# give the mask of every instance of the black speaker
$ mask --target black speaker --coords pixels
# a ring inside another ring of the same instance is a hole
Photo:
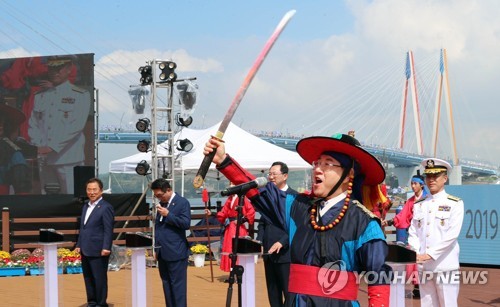
[[[74,177],[74,197],[85,197],[86,195],[86,189],[85,185],[88,180],[95,177],[95,167],[93,166],[75,166],[73,175]]]

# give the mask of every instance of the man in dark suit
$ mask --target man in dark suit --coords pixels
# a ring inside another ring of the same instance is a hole
[[[158,261],[158,267],[162,281],[166,306],[171,307],[183,307],[187,306],[187,271],[189,250],[185,232],[190,228],[191,218],[190,204],[188,200],[173,191],[170,184],[167,180],[161,178],[152,182],[151,189],[160,203],[156,205],[157,214],[155,221],[155,256]]]
[[[103,184],[101,180],[97,178],[92,178],[87,181],[86,186],[86,192],[89,199],[88,203],[84,204],[81,217],[79,235],[75,250],[81,254],[82,258],[82,267],[86,290],[88,306],[108,306],[106,302],[108,292],[107,275],[109,259],[111,252],[113,238],[114,216],[113,206],[102,198],[103,188]]]
[[[265,272],[269,303],[271,307],[279,307],[284,306],[284,300],[287,296],[290,265],[289,238],[287,229],[287,225],[275,225],[262,219],[259,223],[257,239],[263,242],[264,262]],[[269,181],[275,184],[281,191],[281,197],[279,203],[275,204],[277,206],[287,206],[286,202],[287,194],[298,194],[295,190],[291,189],[287,184],[288,174],[288,167],[284,162],[273,162],[268,174]]]

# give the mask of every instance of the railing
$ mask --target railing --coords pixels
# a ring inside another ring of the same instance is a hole
[[[2,250],[7,251],[23,248],[34,248],[39,247],[39,243],[18,243],[11,245],[12,237],[19,237],[38,236],[40,227],[36,227],[37,224],[54,224],[54,229],[65,235],[76,235],[79,233],[78,229],[59,229],[55,226],[59,223],[78,223],[79,217],[40,218],[11,218],[9,208],[4,208],[2,212],[1,225]],[[152,228],[148,226],[146,227],[131,227],[121,226],[113,228],[113,232],[118,235],[112,244],[121,245],[125,245],[125,239],[120,239],[121,235],[126,232],[151,232]],[[115,216],[115,222],[125,222],[125,226],[129,221],[151,221],[151,215],[140,215],[138,216]],[[193,231],[202,230],[212,231],[210,230],[220,229],[220,225],[203,225],[199,226],[190,226],[190,232],[194,235]],[[188,242],[208,242],[208,236],[187,236]],[[12,230],[14,224],[28,224],[33,225],[33,230]],[[191,221],[197,221],[205,219],[205,214],[191,214]],[[385,235],[395,235],[396,231],[394,227],[385,227]],[[74,241],[69,241],[61,244],[64,247],[72,247],[77,243]],[[249,231],[250,235],[253,239],[255,230],[254,225],[259,221],[256,219],[255,224],[251,225]],[[388,211],[387,219],[392,218],[395,212],[394,206]],[[221,236],[210,236],[210,242],[221,241]]]
[[[77,224],[79,221],[79,217],[38,218],[11,218],[9,208],[3,208],[2,213],[2,250],[7,251],[23,248],[35,248],[41,245],[37,243],[16,243],[11,245],[12,237],[34,237],[39,235],[39,227],[36,225],[45,224],[53,224],[53,228],[65,235],[77,235],[80,231],[74,228],[70,229],[60,229],[55,225],[62,223],[73,223]],[[151,227],[127,227],[121,226],[113,228],[113,233],[118,234],[129,232],[151,232]],[[152,217],[148,215],[141,215],[137,216],[115,216],[115,222],[122,222],[139,221],[149,221]],[[28,224],[33,227],[33,230],[12,230],[16,224]],[[125,245],[125,239],[119,239],[120,235],[119,234],[112,244],[121,245]],[[75,240],[61,243],[61,246],[66,247],[72,247],[76,244]]]
[[[191,226],[190,229],[192,236],[187,237],[188,242],[208,242],[208,236],[194,236],[194,232],[192,231],[203,230],[207,230],[208,233],[208,231],[220,229],[222,227],[219,225],[202,225],[198,226]],[[191,216],[191,220],[204,220],[205,218],[205,214],[192,214]],[[221,236],[210,236],[210,242],[220,241],[221,240]]]
[[[68,227],[66,224],[66,229],[60,229],[61,223],[74,223],[78,225],[80,217],[35,218],[11,218],[10,212],[8,208],[3,208],[1,219],[1,236],[2,242],[1,246],[3,251],[9,251],[22,248],[35,248],[41,245],[37,243],[17,243],[11,244],[14,238],[29,237],[37,237],[39,234],[40,225],[45,225],[50,224],[52,228],[65,235],[78,235],[79,231],[77,227]],[[118,234],[112,244],[119,245],[125,245],[125,238],[122,234],[126,232],[152,232],[151,226],[139,227],[126,227],[128,222],[137,221],[151,221],[151,215],[139,215],[137,216],[115,216],[115,222],[125,222],[125,226],[121,226],[113,228],[113,233]],[[194,235],[193,231],[200,230],[209,230],[220,229],[220,225],[203,225],[201,226],[190,226],[190,232]],[[208,242],[208,236],[187,236],[188,242]],[[192,214],[191,219],[193,223],[206,218],[204,214]],[[16,225],[22,224],[29,225],[30,230],[14,230]],[[77,241],[69,241],[61,243],[61,247],[74,247]],[[210,236],[210,242],[221,241],[221,236]],[[253,235],[253,226],[249,231]]]

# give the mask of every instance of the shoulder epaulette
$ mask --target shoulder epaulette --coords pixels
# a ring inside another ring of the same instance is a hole
[[[5,137],[1,139],[3,141],[8,145],[15,151],[21,151],[21,148],[19,147],[13,142],[9,139]]]
[[[422,198],[414,202],[414,204],[419,203],[425,200],[427,198],[425,197]]]
[[[372,218],[377,218],[377,216],[358,201],[356,200],[351,201],[365,213],[371,217]]]
[[[42,94],[49,91],[53,89],[54,88],[43,88],[35,92],[35,96],[36,95]]]
[[[87,92],[86,91],[86,90],[75,85],[72,85],[72,90],[76,92],[83,93]]]
[[[448,195],[448,196],[447,198],[453,201],[457,202],[461,200],[460,198],[452,195]]]

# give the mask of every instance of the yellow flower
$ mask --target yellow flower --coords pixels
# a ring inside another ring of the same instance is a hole
[[[0,251],[0,259],[10,259],[11,257],[10,253],[9,253],[5,251]]]
[[[72,253],[69,249],[65,248],[58,248],[57,252],[58,258],[60,258],[66,256],[70,256]]]
[[[208,246],[200,244],[193,245],[190,249],[193,254],[205,254],[209,252],[209,250]]]
[[[126,255],[129,257],[133,256],[132,255],[132,251],[131,249],[127,249],[126,251]],[[149,257],[149,253],[147,249],[145,251],[145,257]]]

